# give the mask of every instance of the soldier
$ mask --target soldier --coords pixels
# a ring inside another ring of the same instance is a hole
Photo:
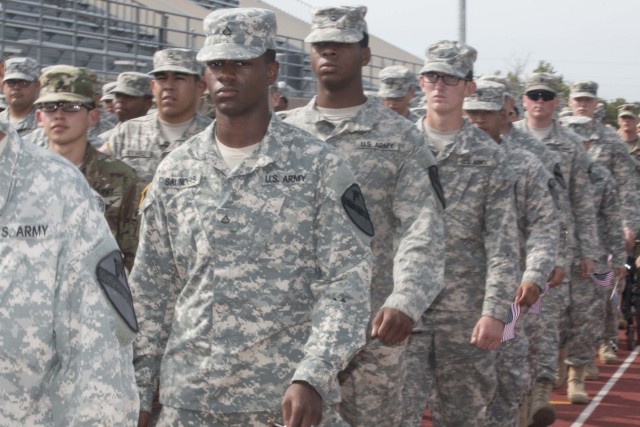
[[[115,100],[115,95],[112,91],[116,86],[118,82],[110,82],[102,85],[102,96],[100,100],[101,105],[104,111],[111,114],[115,114],[114,113],[113,101]]]
[[[202,79],[202,67],[197,61],[195,52],[187,49],[171,48],[155,52],[154,57],[154,68],[150,73],[153,77],[151,87],[157,106],[157,110],[145,116],[122,123],[112,130],[109,136],[105,136],[105,143],[101,149],[131,166],[145,185],[151,182],[158,164],[170,152],[182,144],[192,136],[204,130],[211,120],[197,112],[198,100],[204,91],[205,85]]]
[[[288,110],[289,103],[288,98],[289,87],[284,81],[280,81],[270,87],[270,109],[275,112],[279,112]]]
[[[147,114],[153,103],[153,98],[150,84],[152,79],[149,75],[137,72],[123,72],[118,75],[116,85],[112,90],[114,96],[113,109],[119,123],[125,122],[132,119],[144,116]]]
[[[269,112],[268,91],[277,78],[275,13],[265,9],[217,9],[205,18],[206,41],[196,58],[206,64],[205,79],[216,106],[216,122],[168,155],[160,165],[142,206],[141,244],[130,280],[139,304],[142,329],[136,344],[136,371],[141,397],[141,426],[148,422],[154,380],[159,376],[162,408],[158,426],[199,425],[235,427],[266,424],[269,417],[282,412],[280,423],[291,427],[344,426],[335,407],[340,397],[336,376],[363,343],[368,312],[371,259],[369,244],[374,231],[361,193],[350,170],[333,149],[293,126],[282,122]]]
[[[635,160],[640,162],[640,138],[636,132],[637,127],[640,123],[638,106],[635,104],[623,104],[618,109],[618,120],[619,129],[618,134],[622,140],[626,145],[629,152]]]
[[[378,91],[378,95],[383,101],[384,106],[392,110],[411,121],[415,122],[421,117],[409,109],[410,104],[414,96],[415,91],[414,86],[416,79],[414,75],[406,67],[397,65],[398,66],[390,66],[383,69],[379,72],[380,86]]]
[[[419,79],[420,86],[427,99],[427,114],[416,124],[428,136],[427,142],[436,156],[441,174],[447,206],[444,213],[445,231],[445,287],[411,334],[407,355],[409,362],[407,379],[405,383],[403,426],[418,426],[430,391],[442,425],[485,425],[487,408],[496,391],[495,350],[499,346],[517,287],[517,261],[519,252],[514,199],[515,175],[501,149],[488,135],[462,118],[463,99],[474,92],[473,67],[477,54],[475,49],[463,43],[444,40],[430,46]]]
[[[584,116],[592,119],[592,130],[594,137],[587,153],[591,159],[603,165],[610,171],[618,185],[624,230],[625,246],[627,252],[631,252],[635,243],[635,236],[636,230],[640,230],[640,216],[637,208],[640,203],[638,192],[638,178],[636,172],[636,164],[631,157],[616,132],[604,125],[601,121],[596,119],[596,112],[598,104],[597,92],[598,84],[592,81],[579,81],[572,84],[569,99],[570,106],[573,110],[574,116]]]
[[[4,121],[10,124],[17,132],[21,136],[27,135],[37,128],[35,117],[35,113],[34,102],[38,96],[40,88],[38,78],[40,74],[40,66],[35,59],[28,57],[15,57],[7,60],[5,64],[5,72],[3,80],[3,91],[8,108],[0,114],[0,120]]]
[[[340,375],[342,398],[340,409],[343,417],[351,426],[397,426],[401,418],[402,385],[405,373],[405,342],[414,324],[442,288],[443,260],[441,256],[443,247],[442,209],[444,204],[434,159],[424,142],[424,138],[411,123],[385,107],[374,97],[364,97],[362,81],[362,67],[368,63],[370,56],[365,18],[366,7],[318,8],[313,14],[311,31],[305,40],[311,44],[311,65],[317,77],[317,95],[304,107],[287,112],[286,121],[298,126],[336,148],[349,163],[363,189],[376,233],[371,245],[374,257],[371,287],[371,330],[366,346]]]
[[[48,68],[40,78],[41,88],[41,95],[36,102],[36,120],[41,127],[47,140],[48,149],[64,157],[79,168],[93,189],[98,193],[109,226],[123,254],[125,267],[130,271],[133,265],[138,242],[137,230],[138,226],[137,211],[138,206],[137,177],[132,169],[124,163],[97,151],[90,142],[87,131],[97,120],[97,113],[92,96],[93,87],[89,69],[60,65]]]
[[[596,344],[602,343],[600,350],[602,359],[603,346],[609,347],[609,340],[603,341],[601,335],[604,319],[605,304],[609,302],[609,292],[594,284],[591,277],[584,279],[575,270],[570,284],[580,290],[572,293],[572,305],[582,308],[573,315],[574,325],[570,332],[567,345],[569,349],[567,358],[568,372],[567,397],[571,403],[585,404],[590,401],[584,387],[585,368],[594,361]],[[621,213],[617,184],[613,176],[605,166],[593,161],[589,170],[591,182],[594,188],[594,203],[597,214],[599,257],[595,259],[594,272],[604,275],[613,270],[616,280],[623,280],[626,274],[625,265],[626,260]],[[566,122],[569,127],[584,138],[585,148],[589,153],[599,135],[593,132],[593,122],[591,117],[576,115]]]
[[[575,259],[579,260],[581,276],[588,278],[593,272],[593,261],[598,255],[595,211],[592,200],[593,191],[588,174],[590,161],[583,148],[581,138],[573,132],[564,128],[553,120],[553,115],[559,101],[559,79],[550,73],[534,73],[528,77],[525,83],[525,93],[522,99],[527,112],[526,118],[514,124],[517,129],[528,132],[554,152],[562,167],[562,173],[566,181],[566,190],[571,212],[567,217],[568,248],[566,258],[563,284],[570,281],[570,267]],[[550,425],[555,419],[555,408],[548,402],[555,377],[561,341],[561,325],[566,321],[570,321],[569,315],[570,286],[560,286],[549,288],[539,315],[527,317],[527,336],[536,336],[540,338],[530,342],[536,355],[537,365],[535,372],[535,381],[529,397],[531,407],[529,413],[529,425],[538,426]]]
[[[77,170],[59,157],[23,141],[5,122],[0,121],[0,261],[2,273],[0,277],[0,385],[0,426],[135,425],[138,400],[132,363],[131,343],[138,329],[120,253],[86,181]]]
[[[517,173],[516,192],[516,203],[520,248],[520,269],[522,276],[514,303],[522,306],[523,310],[532,305],[547,288],[547,281],[556,263],[559,225],[557,212],[552,194],[555,190],[555,180],[534,155],[505,140],[501,133],[504,123],[509,123],[507,110],[503,108],[506,89],[504,85],[486,80],[478,81],[476,91],[472,96],[465,98],[463,108],[472,123],[490,135],[503,149],[510,164]],[[522,362],[527,359],[528,347],[528,338],[519,327],[524,326],[520,320],[514,338],[503,343],[498,350],[496,365],[498,384],[497,391],[488,409],[489,417],[488,425],[503,426],[517,426],[519,407],[529,387],[530,379],[530,369]]]

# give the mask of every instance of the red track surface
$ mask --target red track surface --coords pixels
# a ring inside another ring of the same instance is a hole
[[[603,365],[598,362],[601,377],[596,381],[586,381],[586,388],[594,406],[569,404],[566,394],[566,387],[556,390],[552,394],[551,401],[556,409],[557,419],[553,427],[636,427],[640,426],[640,355],[636,352],[635,357],[630,357],[631,353],[627,348],[625,334],[620,334],[618,355],[619,361],[616,365]],[[611,386],[612,378],[627,360],[631,361],[626,369]],[[422,422],[422,427],[432,427],[428,410]],[[635,348],[640,351],[640,346]],[[600,397],[595,399],[600,392]],[[591,412],[588,416],[586,412]]]

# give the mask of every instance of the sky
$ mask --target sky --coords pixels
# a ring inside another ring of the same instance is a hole
[[[526,77],[542,60],[549,62],[566,82],[581,80],[593,80],[599,84],[598,96],[608,101],[623,97],[629,102],[640,102],[640,0],[466,0],[466,43],[479,50],[474,72],[478,75],[500,71],[504,74],[521,68]],[[289,0],[293,8],[301,9],[309,5],[317,7],[339,5],[365,5],[368,9],[366,18],[370,33],[423,59],[427,47],[438,40],[447,39],[457,40],[459,36],[459,0]]]

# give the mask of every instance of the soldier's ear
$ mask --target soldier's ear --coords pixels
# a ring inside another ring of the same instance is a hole
[[[268,84],[269,86],[275,83],[278,75],[279,69],[279,64],[277,61],[267,62],[267,76]]]

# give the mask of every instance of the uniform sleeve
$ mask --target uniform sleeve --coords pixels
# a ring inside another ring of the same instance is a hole
[[[393,275],[394,285],[393,290],[382,306],[400,310],[416,322],[429,307],[444,287],[444,243],[443,204],[446,204],[439,181],[435,160],[424,144],[420,143],[419,148],[409,155],[400,172],[393,197],[393,210],[396,226],[394,240],[395,252],[393,264]]]
[[[125,266],[130,273],[133,266],[138,245],[138,214],[139,196],[137,175],[133,173],[129,176],[125,176],[123,180],[123,197],[121,206],[120,206],[117,240],[123,254]]]
[[[640,230],[640,215],[637,208],[640,204],[640,195],[638,192],[638,180],[635,163],[624,144],[619,139],[617,135],[613,135],[614,163],[612,171],[615,180],[618,186],[621,216],[623,227],[636,231]]]
[[[335,384],[338,372],[345,368],[349,361],[366,342],[366,334],[370,313],[370,286],[371,274],[370,225],[361,194],[355,185],[353,175],[341,161],[336,169],[329,174],[328,190],[319,202],[315,227],[313,232],[316,243],[316,254],[319,277],[311,286],[315,301],[312,316],[312,327],[311,334],[304,348],[304,357],[295,371],[292,381],[305,381],[316,389],[324,401]]]
[[[131,358],[126,357],[133,334],[119,333],[120,320],[98,281],[98,265],[103,258],[119,260],[119,256],[112,258],[117,247],[102,213],[95,207],[93,198],[87,186],[79,185],[69,191],[74,192],[74,205],[66,215],[69,243],[68,252],[60,258],[58,287],[55,299],[55,312],[54,323],[55,343],[60,369],[56,370],[51,379],[53,417],[55,425],[133,425],[137,420],[138,404],[134,373]]]
[[[595,211],[593,189],[589,176],[590,161],[585,151],[580,148],[576,153],[573,164],[573,170],[569,185],[571,204],[574,217],[575,231],[577,250],[576,256],[580,259],[596,259],[598,256],[598,242],[597,227]]]
[[[626,254],[624,246],[623,224],[616,182],[609,175],[605,180],[605,184],[599,213],[604,224],[603,237],[606,250],[612,257],[611,265],[615,268],[623,268],[626,261]]]
[[[527,203],[526,216],[527,223],[526,260],[526,267],[521,281],[531,281],[543,289],[556,263],[556,259],[559,235],[558,213],[550,189],[556,183],[546,171],[541,162],[532,162],[532,170],[528,184],[526,198]]]
[[[509,313],[509,308],[513,300],[517,286],[517,279],[516,266],[519,255],[514,196],[515,174],[508,166],[504,157],[499,155],[497,165],[491,176],[485,202],[484,243],[487,262],[487,271],[482,316],[488,316],[506,323]]]
[[[161,203],[155,196],[156,187],[153,183],[147,192],[141,211],[141,219],[140,240],[135,263],[130,276],[130,281],[140,325],[140,334],[134,342],[134,364],[140,399],[140,410],[150,412],[154,388],[159,376],[160,364],[169,335],[176,300],[184,280],[178,275],[172,250],[166,214]]]

